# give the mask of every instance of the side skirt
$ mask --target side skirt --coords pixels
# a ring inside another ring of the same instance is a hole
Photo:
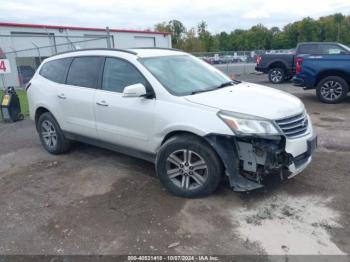
[[[79,135],[64,131],[64,134],[67,139],[73,140],[92,145],[94,146],[103,148],[123,154],[137,158],[153,163],[155,163],[156,154],[153,154],[137,150],[127,147],[109,143],[107,142],[92,138]]]

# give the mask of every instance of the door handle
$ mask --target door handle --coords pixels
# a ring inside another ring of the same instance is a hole
[[[97,105],[102,106],[108,107],[109,105],[105,102],[107,101],[102,100],[102,101],[96,103]]]
[[[62,99],[66,99],[66,97],[63,93],[56,96],[59,98]]]

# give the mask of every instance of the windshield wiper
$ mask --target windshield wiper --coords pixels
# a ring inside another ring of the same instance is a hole
[[[241,81],[235,80],[230,80],[232,81],[225,82],[220,85],[215,88],[218,89],[229,86],[241,83]]]
[[[241,81],[235,80],[230,80],[232,81],[225,82],[221,84],[220,85],[210,89],[200,90],[194,91],[190,94],[196,94],[204,92],[213,91],[217,89],[223,88],[228,86],[232,86],[232,85],[241,83]]]
[[[191,92],[191,96],[192,95],[205,92],[212,91],[216,89],[205,89],[203,90],[199,90]]]
[[[216,87],[215,89],[218,89],[233,85],[235,83],[232,81],[227,81],[229,82],[225,82]]]

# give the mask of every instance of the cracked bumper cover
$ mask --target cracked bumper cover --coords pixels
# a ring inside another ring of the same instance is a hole
[[[299,138],[289,140],[284,138],[283,136],[267,137],[244,137],[213,135],[213,134],[206,136],[207,141],[212,145],[222,160],[226,171],[226,175],[229,177],[230,185],[234,191],[249,191],[261,188],[264,186],[259,179],[253,180],[255,179],[248,178],[242,174],[242,162],[239,146],[242,140],[245,141],[252,141],[253,147],[262,147],[267,156],[264,165],[258,165],[263,175],[271,175],[278,172],[282,180],[291,178],[302,172],[310,163],[312,158],[312,154],[317,146],[317,136],[311,132],[309,134]],[[256,172],[257,177],[261,176]],[[255,143],[255,141],[259,141],[259,143]],[[275,141],[280,141],[279,144]]]

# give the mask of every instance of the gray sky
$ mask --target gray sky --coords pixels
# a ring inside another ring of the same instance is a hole
[[[222,31],[231,31],[238,28],[246,29],[260,22],[268,27],[277,26],[281,27],[286,24],[308,16],[315,18],[339,12],[350,15],[350,0],[274,0],[215,0],[186,0],[155,0],[151,1],[143,0],[75,0],[71,1],[65,0],[46,1],[42,0],[1,0],[0,10],[1,14],[1,22],[34,23],[43,24],[102,27],[133,29],[153,29],[154,24],[173,19],[177,19],[183,22],[187,28],[197,25],[201,20],[205,20],[208,24],[210,31],[214,33]]]

